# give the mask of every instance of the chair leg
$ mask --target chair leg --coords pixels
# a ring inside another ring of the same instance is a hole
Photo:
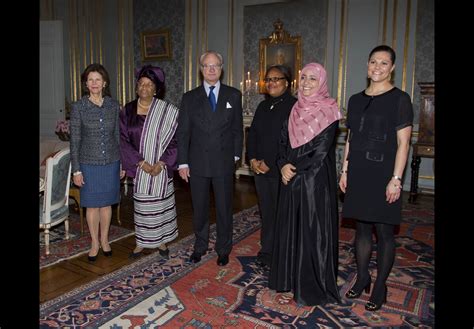
[[[79,207],[80,219],[81,231],[81,235],[83,235],[84,231],[84,222],[83,213],[83,209],[80,205]]]
[[[80,218],[81,231],[81,235],[83,235],[84,231],[84,223],[83,212],[83,208],[80,203],[80,191],[78,188],[72,187],[69,190],[69,195],[75,202],[75,204],[79,210]]]
[[[69,216],[65,221],[65,239],[68,240],[69,238]]]
[[[46,252],[44,253],[48,256],[50,254],[49,245],[49,229],[47,228],[45,228],[44,232],[45,246]]]
[[[120,218],[120,203],[118,203],[117,208],[117,220],[119,225],[122,226],[122,224]]]

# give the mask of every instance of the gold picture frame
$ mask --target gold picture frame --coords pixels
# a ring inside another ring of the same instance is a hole
[[[302,58],[301,43],[301,36],[290,36],[290,34],[283,29],[283,22],[279,19],[273,23],[274,30],[270,36],[259,40],[259,52],[260,56],[259,61],[259,93],[265,93],[266,89],[263,80],[265,77],[265,73],[268,68],[273,65],[284,65],[290,68],[294,81],[298,81],[299,78],[298,73],[301,69]]]
[[[170,60],[171,58],[170,29],[160,29],[162,30],[151,31],[147,31],[141,32],[141,47],[142,57],[143,61],[149,61]]]

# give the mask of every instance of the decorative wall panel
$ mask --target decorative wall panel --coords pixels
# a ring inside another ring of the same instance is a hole
[[[262,5],[246,6],[244,9],[244,67],[242,72],[246,75],[249,71],[253,81],[257,81],[259,69],[259,39],[267,37],[271,34],[274,28],[273,24],[278,18],[284,23],[283,28],[293,36],[300,35],[302,40],[302,60],[303,66],[307,63],[315,61],[324,65],[325,60],[326,44],[327,8],[326,1],[299,0],[280,3]],[[255,108],[258,104],[263,99],[263,95],[256,95],[251,100],[251,106]],[[242,76],[242,82],[247,77]]]
[[[133,0],[134,22],[134,40],[133,44],[135,56],[135,67],[140,67],[145,64],[157,65],[165,71],[166,89],[165,99],[179,107],[183,92],[184,70],[184,57],[185,41],[184,37],[185,29],[185,0],[159,0],[155,1],[143,0]],[[164,28],[170,28],[172,56],[171,60],[150,62],[143,63],[141,59],[140,40],[140,32],[151,30],[158,30]]]

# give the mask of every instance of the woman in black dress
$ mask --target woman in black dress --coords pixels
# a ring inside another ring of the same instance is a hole
[[[401,222],[401,204],[402,178],[409,151],[413,117],[412,103],[408,94],[393,86],[391,82],[391,73],[395,67],[395,51],[384,44],[374,48],[370,53],[368,63],[369,86],[363,91],[349,98],[347,123],[348,133],[344,154],[344,160],[339,185],[345,196],[343,208],[343,217],[357,219],[355,244],[357,269],[357,279],[355,284],[346,294],[346,298],[358,298],[364,289],[369,294],[372,280],[369,271],[369,265],[372,247],[372,229],[374,224],[377,232],[377,275],[370,298],[364,307],[371,312],[377,310],[386,302],[387,292],[386,281],[392,268],[395,255],[394,228]]]
[[[280,148],[277,163],[282,175],[273,249],[269,280],[269,287],[279,292],[292,291],[294,300],[302,305],[323,305],[327,303],[334,303],[340,300],[337,282],[338,254],[338,227],[337,182],[335,159],[336,132],[341,116],[336,101],[329,96],[326,71],[319,63],[309,63],[302,69],[299,83],[298,102],[293,106],[288,120],[286,120],[281,131]]]
[[[288,119],[289,113],[297,99],[290,94],[289,87],[292,80],[290,71],[286,66],[276,65],[268,68],[264,79],[267,93],[267,98],[261,102],[258,106],[249,131],[247,143],[248,158],[250,159],[250,165],[255,174],[254,178],[257,192],[262,223],[260,236],[261,248],[257,257],[257,263],[261,266],[270,266],[277,207],[278,195],[280,180],[280,173],[276,163],[281,128],[284,121]]]

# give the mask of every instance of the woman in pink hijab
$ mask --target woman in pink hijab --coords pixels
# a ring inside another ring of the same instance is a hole
[[[340,302],[340,298],[337,283],[338,253],[338,225],[337,182],[335,152],[337,126],[341,115],[336,102],[329,94],[327,84],[327,75],[325,70],[320,64],[310,63],[305,66],[301,72],[298,91],[298,100],[292,108],[288,121],[283,124],[281,133],[279,153],[277,163],[282,175],[282,183],[280,192],[269,282],[269,287],[279,292],[293,292],[295,302],[305,305],[321,305]]]

